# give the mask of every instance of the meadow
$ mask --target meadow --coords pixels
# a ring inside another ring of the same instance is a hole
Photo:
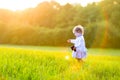
[[[69,48],[63,47],[45,47],[23,46],[5,46],[1,45],[0,48],[0,80],[120,80],[120,50],[118,49],[88,49],[88,54],[86,59],[84,59],[84,63],[80,63],[71,57],[71,51]]]

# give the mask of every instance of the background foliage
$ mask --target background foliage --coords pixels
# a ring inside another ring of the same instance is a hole
[[[88,4],[86,7],[82,7],[80,4],[76,4],[72,5],[71,4],[61,5],[55,1],[47,2],[40,3],[37,7],[33,8],[30,8],[23,11],[19,11],[13,12],[8,10],[2,9],[0,9],[0,43],[3,44],[10,44],[29,45],[40,45],[59,46],[68,46],[66,40],[70,38],[74,38],[74,36],[72,33],[72,28],[77,25],[80,24],[85,27],[85,34],[84,34],[87,48],[88,47],[92,47],[113,48],[120,48],[120,43],[119,45],[120,37],[120,33],[119,35],[120,27],[120,1],[118,0],[102,0],[101,2],[97,3]]]

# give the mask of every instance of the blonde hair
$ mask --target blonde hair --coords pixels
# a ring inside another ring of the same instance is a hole
[[[78,32],[76,33],[81,33],[83,35],[84,34],[84,30],[83,26],[79,25],[75,26],[73,29],[73,33]]]

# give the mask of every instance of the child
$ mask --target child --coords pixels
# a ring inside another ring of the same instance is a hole
[[[76,60],[81,61],[83,60],[81,59],[86,57],[86,50],[85,43],[83,35],[84,34],[84,30],[82,26],[81,25],[77,25],[79,26],[76,26],[73,28],[73,32],[76,37],[76,39],[71,39],[67,40],[67,42],[72,43],[75,45],[70,48],[73,50],[72,57],[78,59]]]

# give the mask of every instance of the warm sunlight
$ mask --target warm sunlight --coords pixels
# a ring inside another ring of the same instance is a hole
[[[34,7],[38,4],[43,1],[46,1],[44,0],[0,0],[0,8],[2,8],[12,10],[14,11],[19,10],[25,10],[23,9]]]
[[[69,60],[70,57],[68,55],[64,57],[66,58],[64,59]]]
[[[52,1],[50,0],[0,0],[0,8],[2,8],[12,10],[14,11],[19,10],[24,10],[24,9],[33,7],[37,6],[40,2],[47,1]],[[89,3],[94,2],[98,2],[101,0],[54,0],[58,2],[62,5],[66,4],[67,3],[73,3],[71,4],[75,3],[79,3],[83,6],[85,6]]]

